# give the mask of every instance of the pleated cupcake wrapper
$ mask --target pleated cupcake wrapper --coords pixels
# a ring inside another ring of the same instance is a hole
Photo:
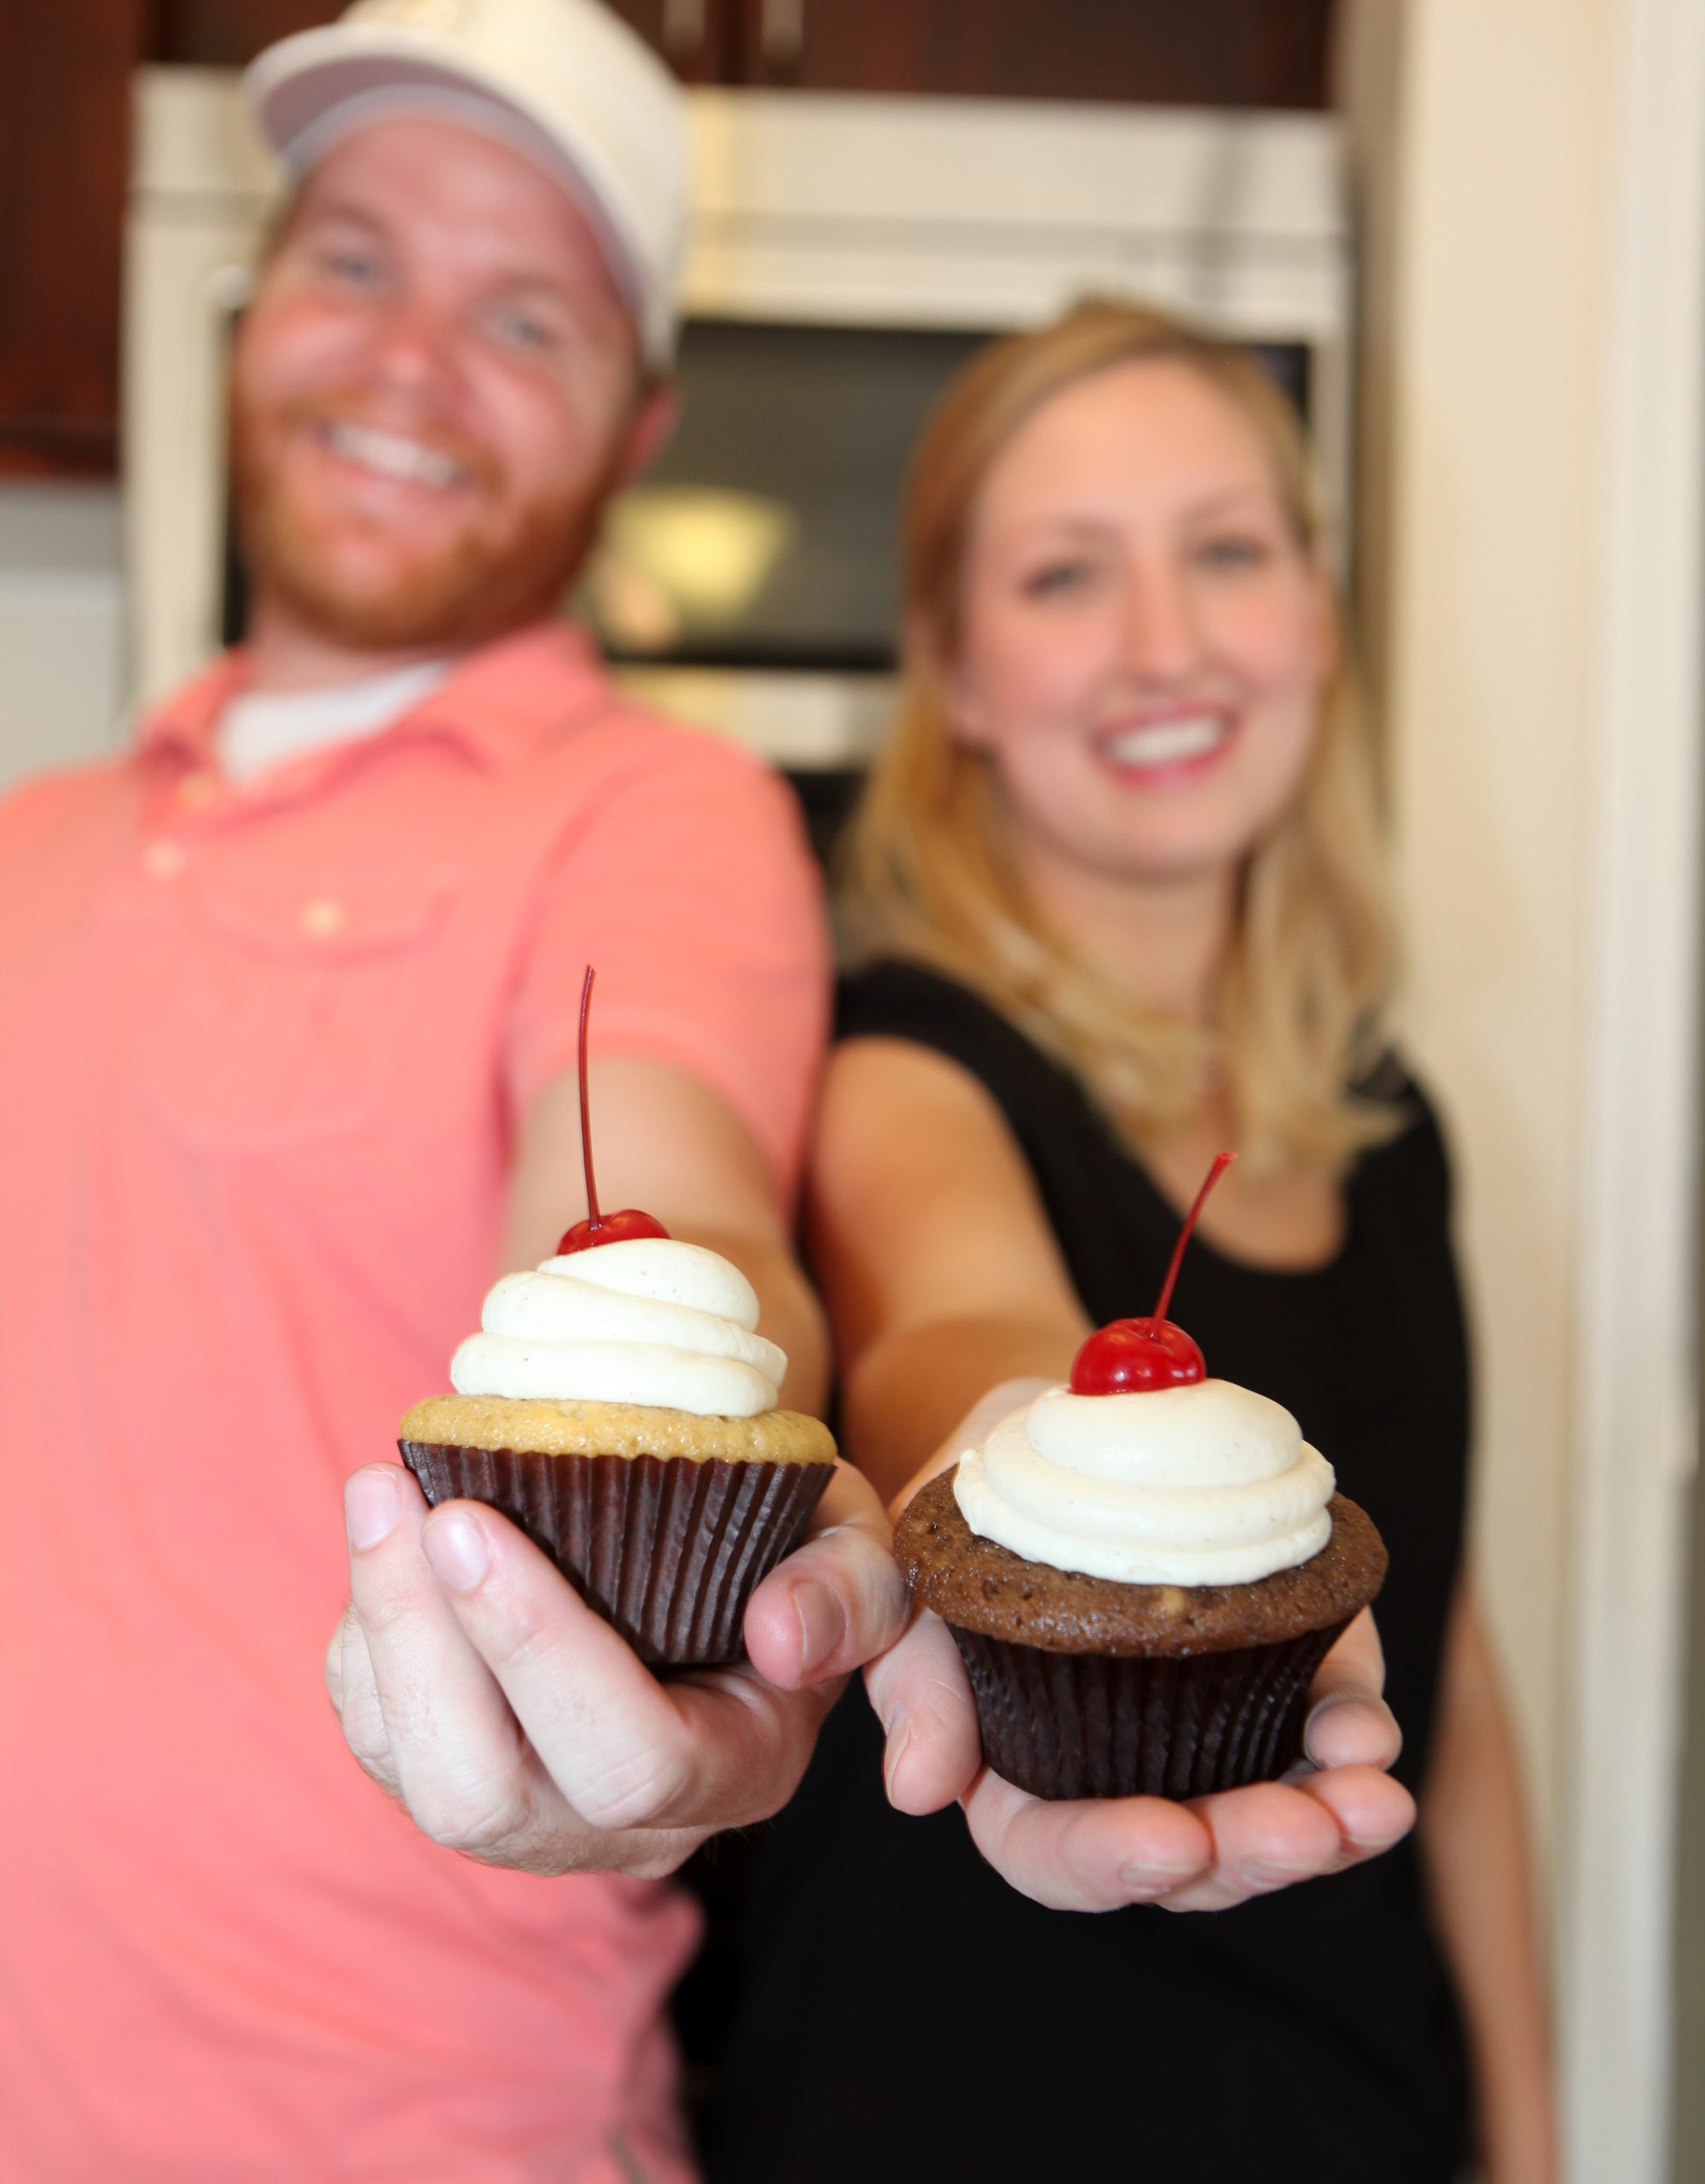
[[[1066,1798],[1147,1794],[1186,1798],[1283,1775],[1301,1756],[1308,1690],[1314,1674],[1347,1621],[1278,1643],[1186,1657],[1116,1657],[1058,1653],[1001,1641],[950,1625],[976,1695],[984,1759],[998,1775],[1040,1798]]]
[[[647,1664],[677,1666],[722,1664],[744,1658],[742,1621],[746,1601],[758,1582],[795,1545],[832,1473],[831,1465],[609,1455],[567,1455],[403,1442],[397,1444],[431,1504],[463,1496],[491,1504],[519,1525]]]

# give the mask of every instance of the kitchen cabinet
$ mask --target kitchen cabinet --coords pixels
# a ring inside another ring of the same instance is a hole
[[[1331,0],[608,0],[686,82],[825,90],[1089,99],[1138,102],[1313,108],[1326,104]],[[328,18],[326,0],[157,0],[154,59],[239,66],[274,39]]]
[[[0,475],[110,476],[115,466],[120,247],[128,159],[125,118],[130,73],[146,55],[146,0],[0,0]]]
[[[738,14],[731,0],[608,0],[608,3],[667,61],[683,83],[716,85],[739,81],[736,34],[739,27]]]
[[[334,0],[0,0],[0,474],[111,475],[116,468],[120,240],[129,160],[129,76],[144,61],[239,67],[272,40],[330,18]],[[1332,0],[609,0],[687,83],[823,91],[1067,99],[1316,109],[1326,104]]]
[[[1332,0],[722,0],[739,16],[731,82],[822,90],[1078,99],[1215,106],[1319,108],[1326,105]]]
[[[295,32],[323,24],[339,12],[335,0],[154,0],[151,59],[159,62],[241,67],[267,45]]]

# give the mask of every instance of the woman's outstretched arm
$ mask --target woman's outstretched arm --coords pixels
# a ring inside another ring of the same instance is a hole
[[[843,1362],[843,1447],[889,1499],[897,1502],[1040,1385],[1064,1378],[1087,1327],[1022,1155],[990,1095],[954,1062],[901,1041],[868,1039],[844,1045],[832,1060],[820,1128],[812,1200],[813,1254]],[[1013,1787],[983,1766],[971,1689],[947,1628],[926,1612],[867,1673],[867,1689],[885,1730],[884,1776],[890,1803],[919,1815],[959,1801],[982,1855],[1018,1891],[1053,1907],[1093,1911],[1145,1901],[1181,1910],[1219,1908],[1374,1856],[1406,1833],[1414,1815],[1409,1794],[1385,1772],[1399,1753],[1400,1732],[1382,1700],[1383,1663],[1373,1622],[1365,1612],[1334,1650],[1316,1681],[1305,1743],[1309,1762],[1285,1783],[1264,1783],[1181,1804],[1156,1798],[1043,1802]]]
[[[832,1054],[825,1083],[807,1205],[812,1263],[832,1323],[841,1375],[843,1447],[887,1501],[899,1495],[976,1403],[995,1384],[1029,1376],[1064,1380],[1076,1347],[1090,1332],[1025,1163],[994,1100],[968,1072],[942,1055],[900,1040],[870,1038],[847,1043]]]

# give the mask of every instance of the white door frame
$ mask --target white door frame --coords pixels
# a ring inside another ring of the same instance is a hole
[[[1578,1323],[1578,1464],[1573,1500],[1567,1821],[1562,1872],[1563,2099],[1574,2184],[1667,2184],[1671,2108],[1671,1936],[1685,1630],[1685,1517],[1696,1449],[1696,1209],[1701,980],[1702,652],[1705,640],[1705,9],[1697,0],[1627,0],[1616,26],[1622,68],[1604,368],[1604,628],[1595,810]]]

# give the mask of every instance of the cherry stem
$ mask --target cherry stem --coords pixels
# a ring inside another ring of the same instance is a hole
[[[1235,1153],[1227,1151],[1218,1153],[1184,1221],[1168,1268],[1161,1293],[1150,1323],[1154,1327],[1163,1321],[1179,1272],[1184,1252],[1205,1200],[1224,1171],[1236,1158]]]
[[[589,964],[586,969],[580,1006],[578,1039],[578,1072],[580,1102],[580,1117],[587,1202],[590,1227],[594,1229],[601,1224],[595,1190],[590,1132],[588,1077],[588,1032],[590,1002],[596,970]]]

